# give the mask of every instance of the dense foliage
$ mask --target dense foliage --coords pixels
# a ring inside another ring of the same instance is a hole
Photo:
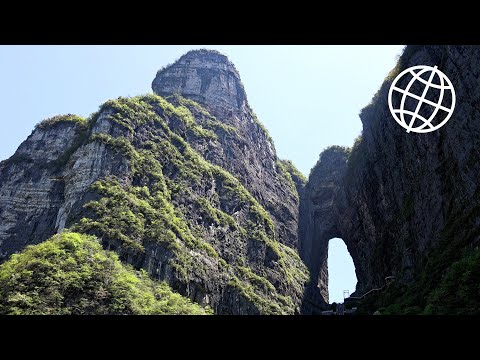
[[[114,250],[122,262],[145,268],[154,280],[167,280],[174,289],[202,304],[204,300],[217,308],[224,293],[248,307],[248,313],[263,313],[291,314],[296,311],[309,273],[297,252],[279,243],[270,214],[237,177],[223,168],[223,163],[212,160],[214,154],[230,147],[230,143],[245,145],[245,136],[240,129],[216,118],[207,109],[196,102],[176,94],[166,97],[148,95],[110,100],[101,105],[98,111],[86,119],[71,114],[58,116],[42,121],[36,128],[47,132],[47,136],[55,136],[56,129],[75,130],[70,134],[74,139],[59,159],[44,165],[62,180],[62,171],[77,162],[82,150],[98,155],[98,166],[102,174],[82,190],[84,196],[68,215],[66,226],[69,232],[67,238],[89,236],[100,238],[104,248]],[[107,305],[98,303],[95,293],[84,300],[71,300],[70,296],[79,296],[69,288],[75,273],[55,277],[54,285],[32,283],[33,289],[25,287],[27,276],[19,283],[12,274],[22,266],[28,268],[28,261],[38,262],[30,249],[19,258],[15,256],[5,265],[3,313],[182,313],[174,309],[162,309],[149,300],[127,298],[119,305],[114,299],[125,294],[111,287]],[[283,183],[291,185],[294,195],[305,180],[291,162],[279,161],[277,169]],[[165,284],[149,283],[145,273],[127,274],[121,276],[140,281],[136,286],[156,294],[168,288]],[[63,274],[62,264],[55,263],[53,272]],[[41,249],[57,246],[48,241]],[[30,255],[21,265],[14,264]],[[105,252],[108,261],[114,253]],[[262,126],[253,113],[254,122]],[[14,161],[26,161],[22,156]],[[81,283],[74,288],[84,289]],[[103,280],[93,278],[95,284]],[[92,272],[102,271],[96,268]]]
[[[167,284],[151,281],[144,272],[138,272],[122,264],[115,253],[103,250],[100,244],[94,237],[73,233],[65,232],[37,245],[27,247],[23,252],[14,255],[6,262],[0,266],[0,314],[156,314],[205,314],[211,311],[204,309],[178,294],[173,292]]]
[[[40,128],[42,129],[53,126],[54,125],[62,123],[72,123],[77,126],[81,128],[86,128],[88,124],[88,123],[87,119],[85,119],[77,115],[71,114],[67,114],[65,115],[59,115],[49,118],[46,119],[42,121],[38,124],[37,123],[36,128]]]
[[[119,252],[141,258],[145,253],[145,248],[154,244],[163,250],[169,258],[167,266],[173,268],[176,281],[186,285],[196,279],[207,279],[210,272],[228,274],[225,283],[254,304],[260,313],[294,313],[294,302],[282,295],[286,287],[274,287],[275,277],[282,277],[300,295],[303,291],[302,284],[309,275],[297,253],[277,242],[273,221],[269,214],[235,176],[220,167],[209,162],[191,145],[195,143],[219,145],[218,139],[227,135],[235,138],[239,135],[234,127],[223,124],[200,105],[177,94],[167,99],[154,95],[138,96],[107,101],[90,120],[92,130],[96,121],[107,121],[114,126],[115,131],[90,133],[87,142],[101,143],[111,151],[127,159],[129,166],[129,181],[117,176],[105,177],[93,183],[89,190],[99,195],[85,205],[83,215],[71,224],[72,231],[94,235],[113,242]],[[224,244],[226,235],[236,250],[257,244],[266,248],[273,270],[249,265],[245,255],[232,257],[233,250]],[[301,174],[288,162],[279,162],[282,173],[296,193],[295,183],[304,181]]]
[[[424,271],[420,275],[418,280],[413,286],[407,287],[397,284],[393,284],[385,291],[377,295],[371,296],[364,300],[359,308],[359,313],[373,313],[377,308],[382,315],[399,315],[403,314],[412,315],[416,314],[429,315],[480,315],[480,249],[465,250],[459,260],[453,261],[450,253],[438,251],[434,252]]]

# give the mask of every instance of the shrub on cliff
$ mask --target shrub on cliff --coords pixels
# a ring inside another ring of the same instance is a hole
[[[62,123],[70,123],[75,125],[81,128],[86,128],[88,125],[88,121],[85,119],[77,115],[71,114],[67,114],[65,115],[59,115],[49,118],[45,119],[36,125],[36,128],[43,129]]]
[[[423,314],[435,314],[480,315],[480,249],[477,249],[472,252],[467,254],[461,259],[453,263],[443,277],[439,285],[432,292],[429,297],[427,305]]]
[[[94,237],[65,232],[54,236],[49,240],[37,245],[29,246],[19,254],[15,254],[6,262],[0,266],[0,314],[176,314],[204,314],[211,311],[206,310],[171,290],[167,284],[151,281],[145,272],[136,272],[131,268],[122,265],[115,253],[103,250],[100,244]]]

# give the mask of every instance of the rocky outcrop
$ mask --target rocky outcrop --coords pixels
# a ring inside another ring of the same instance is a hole
[[[9,255],[22,249],[27,245],[41,242],[63,229],[70,213],[74,208],[78,212],[82,205],[90,198],[89,187],[96,179],[115,173],[122,174],[128,166],[123,159],[109,149],[104,144],[94,143],[85,144],[87,131],[85,120],[72,115],[65,115],[46,120],[37,127],[11,158],[0,163],[0,197],[2,206],[0,208],[0,261],[4,260]],[[102,118],[91,132],[101,131]]]
[[[355,296],[382,286],[387,276],[395,276],[396,292],[382,298],[394,300],[413,294],[405,303],[411,313],[427,310],[426,298],[441,300],[443,292],[433,290],[440,281],[448,290],[455,284],[444,274],[461,274],[464,283],[474,283],[477,256],[462,257],[478,248],[480,236],[480,168],[479,75],[480,48],[467,46],[408,46],[372,101],[360,114],[364,130],[351,149],[334,146],[324,151],[306,183],[290,162],[278,159],[271,139],[249,106],[238,72],[224,55],[207,50],[192,51],[158,72],[152,85],[155,95],[109,100],[87,119],[72,115],[58,116],[41,122],[12,158],[0,163],[0,263],[27,245],[41,242],[66,228],[101,238],[104,248],[116,251],[124,262],[146,270],[151,278],[168,282],[174,289],[198,303],[211,306],[217,314],[272,314],[317,313],[326,307],[328,300],[327,242],[336,236],[344,240],[355,264],[358,282]],[[457,105],[451,120],[440,130],[425,134],[408,133],[393,120],[388,107],[387,95],[391,82],[399,72],[412,65],[435,65],[450,78],[456,90]]]
[[[248,104],[246,95],[238,73],[234,66],[226,56],[215,51],[197,50],[186,54],[173,64],[159,71],[152,84],[153,91],[160,96],[170,96],[177,93],[185,98],[193,100],[207,110],[208,115],[183,102],[203,125],[207,126],[211,116],[221,121],[226,130],[219,138],[219,144],[211,145],[203,141],[193,145],[207,160],[227,170],[240,180],[249,191],[271,215],[280,241],[288,246],[297,247],[298,207],[298,199],[296,186],[292,185],[291,176],[279,162],[272,140]]]
[[[316,165],[312,170],[307,183],[302,193],[300,211],[301,215],[299,226],[299,233],[302,240],[299,244],[299,251],[305,263],[310,264],[311,280],[303,305],[303,312],[310,313],[321,310],[329,302],[328,293],[328,241],[333,238],[342,237],[338,221],[341,215],[338,205],[340,194],[343,190],[342,186],[346,171],[346,161],[350,152],[346,148],[334,146],[322,152]]]
[[[325,251],[330,237],[339,237],[344,240],[355,264],[358,282],[356,294],[361,295],[368,290],[384,285],[384,277],[394,275],[397,283],[409,287],[423,280],[421,288],[427,288],[440,279],[446,268],[466,250],[478,246],[480,218],[480,190],[478,183],[480,172],[480,134],[479,109],[480,90],[478,86],[480,70],[479,59],[480,49],[473,46],[407,46],[397,66],[389,75],[370,105],[363,109],[360,117],[363,124],[362,134],[350,151],[334,155],[335,151],[325,151],[310,176],[302,202],[300,247],[302,255],[312,271],[311,291],[327,300]],[[449,77],[455,87],[457,99],[456,109],[448,123],[437,131],[423,134],[408,133],[393,120],[388,107],[387,96],[391,82],[400,71],[415,65],[435,65]],[[312,302],[319,298],[311,295]]]
[[[176,63],[159,72],[153,84],[154,91],[162,96],[153,95],[108,101],[87,120],[71,115],[48,119],[39,124],[13,157],[0,164],[0,251],[4,259],[28,245],[43,241],[66,228],[82,233],[97,235],[106,249],[115,250],[123,261],[146,270],[152,278],[166,281],[178,292],[203,305],[209,305],[219,314],[299,313],[308,271],[297,254],[298,188],[302,186],[302,181],[291,164],[278,159],[270,138],[249,107],[238,73],[224,55],[203,50],[188,53]]]
[[[217,116],[224,117],[232,116],[234,112],[244,112],[248,111],[248,106],[246,94],[238,72],[235,67],[226,56],[218,52],[209,50],[196,50],[191,51],[184,55],[177,61],[173,64],[165,67],[160,70],[152,83],[152,88],[155,93],[161,96],[168,96],[175,93],[181,94],[185,97],[190,98],[199,103],[204,104],[211,113]]]

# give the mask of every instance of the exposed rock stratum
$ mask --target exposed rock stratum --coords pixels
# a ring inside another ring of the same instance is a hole
[[[93,235],[100,239],[105,249],[116,251],[123,262],[146,271],[152,279],[166,282],[176,291],[201,305],[209,305],[216,314],[315,314],[328,305],[328,241],[335,237],[343,238],[354,261],[358,282],[355,296],[384,285],[385,277],[394,275],[397,298],[422,287],[414,310],[420,313],[435,296],[435,282],[443,281],[450,265],[478,247],[480,218],[478,179],[480,175],[479,154],[480,148],[479,97],[480,52],[477,46],[408,46],[372,101],[360,114],[364,130],[352,148],[333,146],[323,151],[307,182],[291,162],[278,159],[272,140],[250,107],[238,72],[226,56],[215,51],[193,50],[158,72],[152,84],[153,94],[107,101],[87,119],[74,115],[63,115],[41,121],[11,158],[0,163],[0,263],[29,245],[41,243],[63,230]],[[436,66],[452,80],[457,94],[457,107],[450,121],[440,130],[426,134],[406,133],[391,117],[387,102],[388,89],[395,75],[408,67],[418,64]],[[388,306],[380,301],[374,306]]]

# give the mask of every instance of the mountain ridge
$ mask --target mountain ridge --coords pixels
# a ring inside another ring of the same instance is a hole
[[[382,288],[359,303],[359,313],[412,314],[479,314],[478,282],[480,265],[478,253],[480,218],[478,98],[479,47],[471,46],[407,46],[396,65],[360,116],[364,129],[351,148],[332,146],[324,150],[306,180],[290,161],[278,159],[273,141],[250,107],[238,72],[226,56],[214,51],[194,50],[159,71],[152,83],[154,94],[109,100],[86,119],[69,113],[41,121],[10,159],[0,162],[0,264],[0,274],[12,265],[12,255],[60,234],[73,232],[98,238],[105,251],[115,251],[122,262],[130,265],[138,272],[145,271],[153,281],[163,282],[184,297],[219,314],[318,314],[328,308],[328,240],[341,237],[352,257],[358,280],[355,297]],[[386,96],[394,76],[404,69],[419,64],[436,65],[453,81],[457,94],[457,108],[446,126],[430,134],[408,134],[391,119]],[[395,280],[385,285],[386,278]]]
[[[208,100],[209,109],[176,91],[165,97],[150,95],[109,100],[86,120],[73,115],[59,116],[41,122],[12,158],[0,164],[0,198],[4,201],[0,213],[0,247],[3,259],[28,245],[41,242],[64,229],[97,236],[107,250],[116,250],[122,261],[147,271],[152,278],[165,281],[175,290],[202,305],[209,305],[219,314],[274,313],[298,313],[308,272],[295,251],[298,208],[297,187],[290,173],[299,179],[291,164],[279,161],[268,135],[246,103],[240,108],[235,108],[235,102],[225,104],[223,100],[236,95],[237,88],[224,87],[220,95]],[[208,56],[205,65],[211,67],[209,84],[193,89],[198,92],[219,93],[217,87],[224,79],[225,74]],[[198,81],[195,70],[191,72],[185,84]]]

